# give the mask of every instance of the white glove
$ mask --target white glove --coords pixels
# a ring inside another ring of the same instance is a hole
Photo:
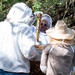
[[[36,11],[38,12],[34,12],[34,15],[38,16],[36,15],[40,14],[44,14],[43,13],[42,11]]]
[[[46,68],[47,70],[46,66],[41,66],[40,64],[40,68],[42,72],[46,74]]]

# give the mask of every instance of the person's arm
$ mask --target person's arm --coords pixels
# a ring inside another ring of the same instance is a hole
[[[50,44],[49,46],[48,44],[42,52],[40,64],[40,68],[43,73],[46,73],[47,65],[47,61],[50,48]]]
[[[31,59],[37,56],[37,52],[35,48],[34,47],[35,42],[35,38],[30,28],[29,27],[25,27],[21,32],[21,34],[19,36],[19,43],[20,49],[25,58],[30,59]]]

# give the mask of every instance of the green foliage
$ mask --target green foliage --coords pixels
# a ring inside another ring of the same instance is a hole
[[[25,0],[0,0],[0,21],[1,21],[5,19],[8,12],[12,5],[18,2],[25,2]]]
[[[53,7],[57,4],[58,5],[62,5],[64,1],[65,0],[34,0],[34,4],[33,9],[35,11],[43,11],[45,13],[49,12],[49,11],[53,13],[55,13],[55,8]]]
[[[35,12],[40,10],[41,8],[41,4],[43,3],[40,3],[40,0],[34,0],[34,6],[32,7]]]
[[[2,11],[2,2],[0,2],[0,11]]]
[[[0,3],[0,12],[1,10],[0,17],[0,21],[6,18],[7,12],[8,14],[8,11],[14,3],[20,2],[33,1],[34,3],[32,7],[32,8],[34,12],[39,11],[41,11],[45,13],[56,13],[55,10],[54,6],[57,4],[60,5],[62,5],[64,0],[58,0],[60,1],[56,0],[1,0]],[[31,5],[30,3],[29,5]]]
[[[64,18],[66,16],[71,15],[73,15],[69,17],[73,17],[74,15],[75,9],[75,5],[74,4],[70,5],[72,4],[70,3],[75,3],[75,0],[0,0],[0,21],[4,20],[5,19],[8,12],[12,5],[18,2],[25,2],[31,9],[32,7],[33,12],[39,11],[43,11],[41,12],[48,14],[52,16],[53,20],[55,20],[59,19],[63,17]],[[73,21],[75,21],[74,19]],[[73,8],[70,8],[71,7]]]

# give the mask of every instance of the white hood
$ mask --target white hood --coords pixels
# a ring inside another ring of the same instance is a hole
[[[15,25],[19,25],[16,23],[25,23],[25,25],[28,21],[28,20],[32,14],[32,12],[31,8],[30,8],[24,3],[17,3],[13,5],[9,12],[7,16],[7,20],[8,18],[9,22],[14,24]]]

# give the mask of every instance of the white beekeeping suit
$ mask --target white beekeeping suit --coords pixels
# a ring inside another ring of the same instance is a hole
[[[27,23],[32,14],[32,10],[25,4],[21,2],[22,3],[17,3],[13,5],[8,14],[6,20],[1,22],[0,25],[0,69],[1,69],[8,72],[23,73],[29,73],[30,71],[30,64],[29,60],[30,60],[35,57],[36,57],[37,53],[37,52],[34,47],[35,42],[35,38],[32,32],[31,27],[27,24],[29,23]]]

